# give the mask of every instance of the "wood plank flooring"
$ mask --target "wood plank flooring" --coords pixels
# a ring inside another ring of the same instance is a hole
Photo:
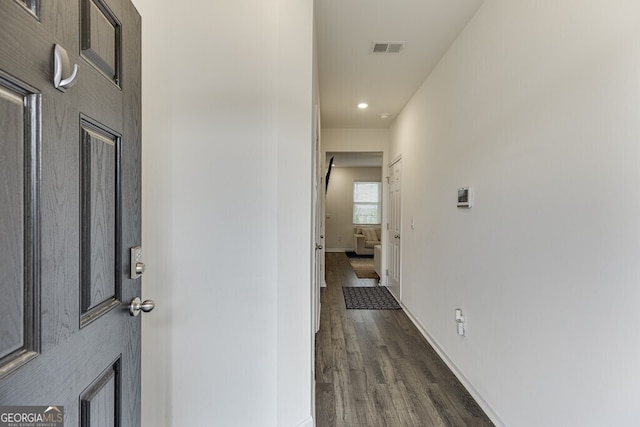
[[[316,339],[316,427],[342,427],[465,426],[476,427],[493,425],[480,408],[411,322],[402,310],[346,310],[341,286],[375,286],[378,280],[357,278],[343,253],[326,253],[326,277],[327,287],[322,289],[321,327]]]

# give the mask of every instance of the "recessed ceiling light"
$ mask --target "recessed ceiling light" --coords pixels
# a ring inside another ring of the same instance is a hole
[[[368,108],[368,104],[363,102],[364,103],[359,103],[358,106],[359,109],[364,109]]]
[[[389,114],[387,113],[383,113],[379,115],[380,119],[383,119],[384,120],[389,118]]]

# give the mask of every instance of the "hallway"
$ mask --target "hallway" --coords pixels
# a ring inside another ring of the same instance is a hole
[[[353,427],[452,426],[491,426],[492,424],[477,404],[421,335],[402,310],[346,310],[342,292],[342,286],[376,286],[377,279],[357,279],[343,253],[326,253],[326,277],[327,287],[322,289],[321,327],[316,337],[316,422],[318,427],[337,426]]]

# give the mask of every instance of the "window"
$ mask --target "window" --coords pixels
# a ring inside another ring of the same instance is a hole
[[[353,224],[381,224],[381,182],[354,182],[353,191]]]

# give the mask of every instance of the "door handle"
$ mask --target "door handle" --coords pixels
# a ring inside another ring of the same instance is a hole
[[[323,249],[323,246],[320,244],[316,244],[315,248],[317,249],[315,250],[319,250]]]
[[[54,77],[53,79],[54,87],[63,92],[64,92],[75,84],[79,68],[77,64],[73,64],[73,68],[71,67],[69,58],[66,50],[56,43],[53,50],[54,62]],[[67,77],[63,78],[63,72]]]
[[[155,308],[155,304],[153,300],[145,300],[143,303],[139,297],[136,297],[130,301],[129,311],[131,316],[138,316],[141,311],[146,312],[150,312]]]

